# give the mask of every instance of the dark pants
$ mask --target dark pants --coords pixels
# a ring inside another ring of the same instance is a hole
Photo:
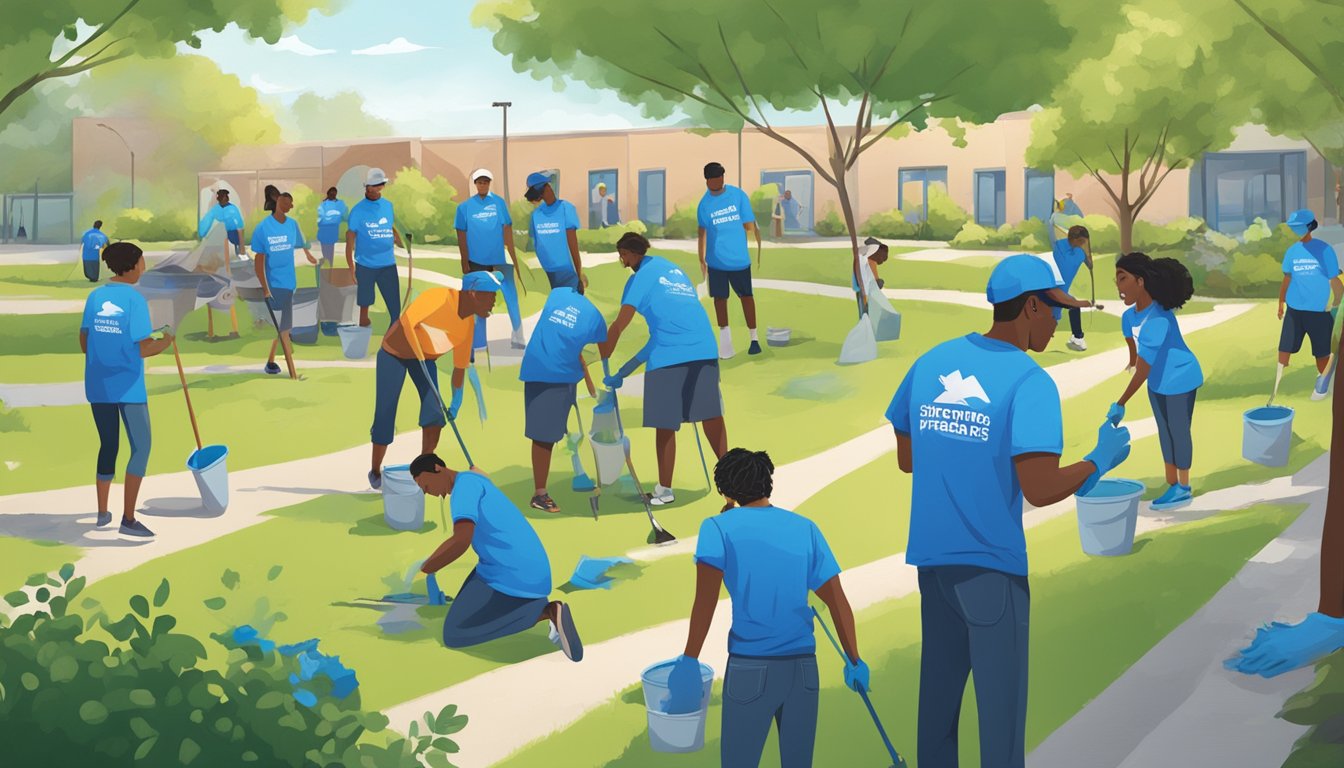
[[[545,271],[549,284],[552,289],[559,287],[568,287],[581,292],[581,285],[577,275],[573,270],[561,270],[557,271]]]
[[[434,361],[426,361],[424,370],[416,358],[404,359],[395,356],[380,348],[376,357],[375,384],[375,412],[371,432],[372,443],[379,445],[390,445],[394,440],[397,408],[406,376],[409,375],[420,397],[420,409],[419,424],[422,428],[432,426],[441,427],[447,423],[442,409],[434,392],[430,389],[431,383],[437,388],[437,369]],[[424,377],[427,370],[429,378]]]
[[[1173,465],[1179,469],[1188,470],[1192,465],[1193,446],[1192,441],[1192,418],[1198,389],[1175,395],[1164,395],[1153,393],[1150,387],[1149,392],[1150,402],[1157,426],[1161,450],[1165,463]]]
[[[91,408],[100,444],[96,466],[96,479],[109,482],[114,477],[120,439],[118,420],[124,425],[131,453],[125,474],[140,477],[145,477],[152,441],[147,403],[92,403]]]
[[[812,763],[818,713],[819,675],[815,655],[803,656],[771,657],[753,657],[730,655],[725,675],[722,712],[721,763],[722,768],[757,768],[772,722],[777,728],[781,768],[810,768]]]
[[[1078,338],[1084,338],[1084,333],[1082,323],[1082,313],[1080,308],[1069,308],[1068,312],[1070,328],[1073,337]]]
[[[444,622],[443,637],[445,646],[452,648],[468,647],[522,632],[537,624],[548,603],[547,598],[520,598],[493,590],[473,569],[464,582],[450,607]]]
[[[375,287],[382,298],[390,317],[389,325],[400,317],[401,311],[398,277],[396,267],[390,266],[375,268],[356,264],[357,304],[361,307],[370,307],[374,302]]]
[[[97,282],[99,278],[100,266],[100,262],[96,259],[92,260],[83,260],[82,264],[83,268],[83,273],[90,282]]]
[[[958,764],[958,725],[967,677],[973,673],[979,720],[981,765],[994,768],[1022,768],[1025,763],[1025,728],[1028,678],[1029,590],[1027,578],[973,566],[920,567],[918,577],[921,596],[922,642],[917,747],[919,768],[955,768]]]

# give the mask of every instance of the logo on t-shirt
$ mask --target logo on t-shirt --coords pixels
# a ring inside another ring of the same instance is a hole
[[[669,295],[686,296],[695,297],[695,288],[688,283],[670,280],[665,276],[659,276],[659,283],[666,288]],[[679,270],[674,270],[674,273],[681,274]]]
[[[979,410],[969,401],[978,400],[987,405],[991,401],[975,376],[963,377],[958,369],[949,374],[937,376],[944,391],[935,398],[933,404],[922,404],[919,408],[919,428],[921,432],[934,432],[954,439],[972,442],[987,442],[990,437],[991,419],[989,414]]]
[[[741,220],[736,204],[731,204],[723,208],[713,211],[710,215],[712,225],[716,226],[723,224]]]
[[[1313,272],[1322,271],[1320,262],[1313,257],[1311,258],[1295,258],[1293,261],[1293,270],[1295,273],[1304,272]]]
[[[574,329],[579,318],[580,309],[572,304],[562,309],[556,308],[548,318],[548,322],[555,323],[567,328]]]
[[[939,376],[939,380],[945,391],[936,398],[934,402],[968,405],[968,399],[978,399],[987,404],[991,401],[974,375],[964,378],[959,370],[944,376]]]
[[[117,317],[124,314],[124,310],[110,301],[104,301],[100,311],[96,314],[100,317]]]

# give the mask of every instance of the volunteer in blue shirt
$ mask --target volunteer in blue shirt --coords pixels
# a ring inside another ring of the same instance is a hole
[[[374,302],[375,288],[380,295],[389,314],[389,327],[401,315],[401,299],[393,245],[404,247],[396,229],[393,204],[382,196],[383,190],[389,179],[381,168],[370,168],[365,179],[365,197],[351,208],[347,222],[346,245],[346,262],[357,283],[357,303],[360,308],[360,326],[370,326],[369,309]]]
[[[455,216],[455,226],[461,260],[462,271],[464,275],[474,271],[496,271],[503,274],[505,281],[502,291],[512,327],[511,346],[516,349],[524,349],[523,331],[516,284],[518,265],[515,251],[511,216],[506,200],[490,191],[493,175],[488,169],[480,168],[472,173],[476,193],[458,205]],[[486,323],[477,323],[474,347],[478,349],[486,346]],[[506,259],[506,249],[509,258],[514,261],[511,269]]]
[[[97,219],[91,228],[81,236],[81,258],[85,277],[91,282],[97,282],[99,278],[100,253],[110,242],[109,238],[101,230],[103,222]]]
[[[230,192],[226,189],[221,189],[216,192],[217,205],[211,207],[202,218],[198,226],[198,236],[203,238],[208,234],[213,223],[217,221],[224,227],[228,241],[235,246],[237,255],[243,255],[246,251],[243,241],[244,218],[240,210],[230,200]]]
[[[1280,289],[1278,315],[1282,322],[1274,393],[1278,390],[1279,383],[1292,354],[1300,351],[1305,337],[1310,337],[1312,355],[1316,360],[1318,375],[1312,397],[1319,400],[1325,397],[1329,382],[1326,373],[1329,362],[1332,330],[1344,290],[1340,277],[1341,271],[1336,253],[1330,245],[1312,236],[1318,224],[1311,210],[1303,209],[1291,213],[1286,225],[1301,239],[1286,250],[1282,264],[1284,276]]]
[[[702,522],[696,547],[696,587],[685,651],[670,672],[668,714],[693,713],[705,705],[699,658],[724,585],[732,599],[732,621],[728,642],[729,657],[724,679],[721,738],[721,765],[730,768],[753,768],[759,764],[772,723],[777,723],[781,768],[812,767],[818,709],[819,677],[809,593],[813,592],[827,605],[849,662],[844,672],[847,687],[868,689],[869,668],[859,657],[853,613],[840,581],[841,570],[823,534],[812,520],[770,504],[774,466],[767,453],[734,448],[719,460],[714,471],[715,488],[730,502],[723,512]]]
[[[940,344],[916,360],[901,383],[886,414],[895,429],[899,469],[913,475],[907,562],[917,567],[921,601],[922,640],[917,762],[923,768],[958,765],[958,722],[968,673],[974,675],[983,766],[1024,766],[1028,665],[1029,592],[1026,548],[1022,517],[1023,499],[1042,507],[1090,489],[1129,454],[1129,431],[1103,421],[1096,446],[1081,462],[1060,466],[1063,439],[1060,397],[1053,379],[1025,352],[1045,351],[1057,326],[1048,297],[1057,284],[1048,264],[1035,256],[1020,254],[1003,259],[990,274],[986,294],[993,307],[993,325],[986,334],[971,334]]]
[[[457,560],[471,548],[479,559],[454,598],[443,623],[444,644],[450,648],[469,647],[522,632],[543,621],[549,622],[549,637],[571,661],[582,661],[583,649],[569,606],[561,601],[548,601],[552,583],[549,561],[541,540],[521,512],[485,474],[474,466],[467,471],[450,470],[436,454],[426,452],[411,463],[409,472],[426,495],[449,498],[453,528],[451,537],[441,544],[420,567],[427,576],[431,603],[443,604],[444,597],[433,574]]]
[[[254,229],[251,244],[254,255],[254,266],[264,294],[277,318],[279,338],[272,342],[264,372],[273,375],[282,372],[276,361],[277,345],[283,340],[285,354],[292,359],[293,351],[290,336],[292,328],[294,295],[296,288],[296,278],[294,261],[296,249],[303,249],[309,263],[314,265],[318,263],[311,253],[297,221],[286,214],[293,208],[292,196],[286,191],[276,197],[276,208],[273,214],[262,219]]]
[[[318,204],[316,220],[316,239],[320,246],[322,258],[330,268],[334,261],[335,246],[339,239],[340,224],[346,219],[348,211],[345,202],[338,199],[338,189],[333,186],[326,191],[326,198]]]
[[[561,510],[546,490],[553,448],[566,434],[569,411],[576,406],[577,383],[584,378],[584,362],[580,354],[587,344],[604,342],[607,338],[607,325],[600,312],[589,299],[569,287],[556,287],[551,291],[523,355],[519,379],[524,382],[525,436],[532,441],[532,464],[535,492],[530,502],[532,508],[556,514]]]
[[[1085,263],[1090,271],[1094,267],[1090,251],[1090,234],[1086,228],[1078,224],[1067,229],[1066,237],[1053,240],[1053,258],[1059,270],[1063,290],[1069,292],[1080,267]],[[1068,311],[1071,335],[1067,343],[1068,348],[1077,351],[1086,351],[1087,347],[1081,319],[1081,308],[1071,306]],[[1056,319],[1060,319],[1061,310],[1055,309]]]
[[[1172,510],[1187,506],[1191,501],[1190,468],[1192,464],[1192,418],[1198,388],[1205,382],[1200,365],[1183,338],[1174,312],[1184,305],[1193,295],[1193,280],[1185,266],[1173,258],[1152,259],[1139,251],[1120,256],[1116,264],[1116,283],[1121,299],[1135,310],[1134,322],[1137,329],[1137,357],[1132,378],[1120,398],[1109,410],[1108,417],[1116,425],[1123,418],[1126,404],[1146,381],[1153,414],[1156,420],[1168,487],[1151,505],[1154,510]]]
[[[754,232],[758,250],[762,243],[748,195],[739,188],[724,183],[725,168],[717,162],[712,162],[703,167],[707,190],[699,202],[697,213],[699,227],[698,248],[702,277],[707,280],[719,330],[719,358],[728,360],[735,355],[729,326],[727,305],[730,286],[740,299],[750,336],[749,354],[755,355],[761,352],[758,336],[747,232]]]
[[[583,293],[588,279],[583,274],[577,236],[579,221],[576,208],[569,202],[558,198],[546,173],[536,172],[528,176],[525,198],[536,206],[530,218],[530,240],[539,262],[546,275],[551,288],[566,286]]]
[[[97,527],[111,524],[109,498],[120,441],[119,423],[124,424],[131,451],[124,480],[124,507],[119,532],[134,537],[150,537],[154,534],[135,517],[137,498],[152,446],[143,358],[158,355],[173,342],[172,334],[165,332],[161,339],[153,339],[148,303],[134,287],[146,269],[142,250],[130,242],[121,242],[107,246],[101,256],[113,274],[108,283],[93,290],[86,302],[80,328],[80,345],[85,357],[85,389],[100,442],[96,465]]]
[[[703,422],[704,432],[716,457],[722,457],[728,446],[720,386],[720,370],[709,320],[697,297],[695,286],[676,264],[659,256],[646,255],[651,244],[639,233],[628,232],[616,243],[621,264],[634,272],[625,285],[617,318],[610,324],[607,341],[598,346],[603,360],[609,359],[622,334],[637,312],[645,318],[649,329],[649,354],[643,392],[643,426],[656,429],[655,444],[658,461],[658,480],[650,501],[657,506],[674,502],[672,487],[676,452],[676,434],[682,423]]]

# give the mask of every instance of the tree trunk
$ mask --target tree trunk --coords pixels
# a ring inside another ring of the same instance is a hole
[[[1319,612],[1337,618],[1344,618],[1344,388],[1336,385],[1332,403],[1333,418],[1327,498],[1320,554],[1321,562]],[[1342,339],[1340,352],[1344,352],[1344,341]]]
[[[859,260],[859,250],[857,238],[857,225],[855,216],[845,180],[845,160],[839,153],[839,148],[833,148],[830,159],[833,174],[836,180],[835,186],[838,196],[845,224],[851,240],[852,258],[852,271],[855,282],[859,287],[856,293],[861,304],[866,313],[867,305],[866,289],[861,276]]]
[[[1136,213],[1128,200],[1122,199],[1117,207],[1117,221],[1119,232],[1120,254],[1133,252],[1133,231]]]

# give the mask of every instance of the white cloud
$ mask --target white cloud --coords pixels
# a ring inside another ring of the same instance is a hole
[[[433,46],[425,46],[413,43],[402,37],[398,37],[390,42],[352,51],[353,55],[379,56],[407,54],[434,48]]]
[[[270,95],[294,92],[301,88],[273,83],[266,80],[254,73],[249,80],[249,85],[260,93]]]
[[[288,52],[309,57],[322,56],[336,53],[335,49],[319,49],[302,41],[297,35],[287,35],[280,38],[277,43],[271,46],[274,50]]]

